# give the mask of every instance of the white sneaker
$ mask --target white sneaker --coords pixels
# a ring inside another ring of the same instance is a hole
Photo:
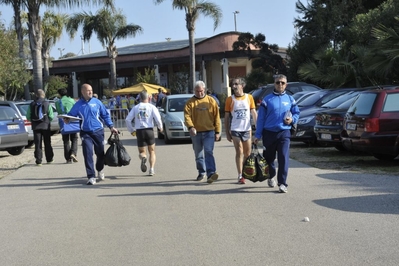
[[[273,188],[274,187],[276,186],[276,182],[275,182],[274,178],[270,178],[269,180],[268,178],[268,186]]]
[[[98,172],[98,179],[102,181],[103,179],[104,181],[105,176],[104,172],[102,171],[104,170]]]
[[[96,178],[89,178],[88,183],[87,181],[87,185],[92,185],[96,184]]]
[[[149,172],[149,176],[151,176],[155,175],[155,173],[154,169],[150,169]]]
[[[283,193],[287,193],[288,191],[286,186],[282,184],[281,184],[279,188],[279,192]]]

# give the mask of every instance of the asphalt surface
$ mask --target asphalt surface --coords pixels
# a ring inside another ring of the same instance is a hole
[[[191,144],[186,142],[167,145],[157,139],[157,160],[154,177],[140,171],[140,164],[135,140],[124,129],[121,138],[132,159],[130,166],[105,168],[106,179],[93,186],[86,186],[85,169],[80,146],[78,155],[79,163],[65,165],[61,140],[54,144],[55,163],[36,167],[33,161],[0,180],[0,252],[0,265],[274,265],[399,265],[399,213],[398,176],[382,176],[316,169],[292,160],[289,173],[287,194],[279,194],[277,188],[269,188],[266,182],[237,185],[233,145],[224,139],[216,144],[215,151],[219,180],[212,184],[194,181],[197,175]]]

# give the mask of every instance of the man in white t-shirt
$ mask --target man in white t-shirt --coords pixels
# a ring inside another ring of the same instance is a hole
[[[234,94],[226,99],[225,106],[225,121],[224,119],[227,140],[234,143],[236,153],[235,158],[236,166],[238,174],[238,184],[245,184],[245,179],[242,177],[243,163],[251,153],[252,136],[251,119],[251,114],[256,124],[257,116],[254,100],[252,95],[244,93],[245,81],[241,78],[237,78],[233,80],[233,86]]]
[[[146,163],[147,161],[147,154],[145,148],[147,148],[149,155],[149,162],[150,166],[149,175],[151,176],[155,174],[154,168],[156,159],[155,148],[154,124],[154,120],[161,133],[163,131],[161,119],[160,114],[158,110],[153,104],[149,103],[149,96],[147,91],[143,90],[139,95],[140,99],[140,103],[134,106],[131,110],[126,118],[126,123],[128,131],[133,135],[131,136],[137,136],[137,142],[139,153],[139,157],[141,161],[141,171],[146,173],[147,169]],[[134,126],[133,126],[132,122],[134,122]]]

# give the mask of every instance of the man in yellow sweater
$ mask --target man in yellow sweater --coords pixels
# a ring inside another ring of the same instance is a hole
[[[207,175],[207,183],[212,183],[218,179],[218,175],[216,171],[216,165],[213,153],[214,145],[215,141],[220,140],[221,130],[221,124],[218,104],[213,97],[207,95],[204,81],[196,81],[194,91],[194,96],[185,103],[184,113],[185,123],[189,130],[195,155],[196,166],[198,173],[197,181],[201,181]]]

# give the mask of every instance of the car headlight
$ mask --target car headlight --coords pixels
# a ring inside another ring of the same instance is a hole
[[[172,126],[182,126],[182,122],[180,121],[169,121],[169,125]]]
[[[311,116],[302,118],[299,119],[297,124],[301,124],[300,125],[306,124],[313,120],[315,117],[316,116]]]

